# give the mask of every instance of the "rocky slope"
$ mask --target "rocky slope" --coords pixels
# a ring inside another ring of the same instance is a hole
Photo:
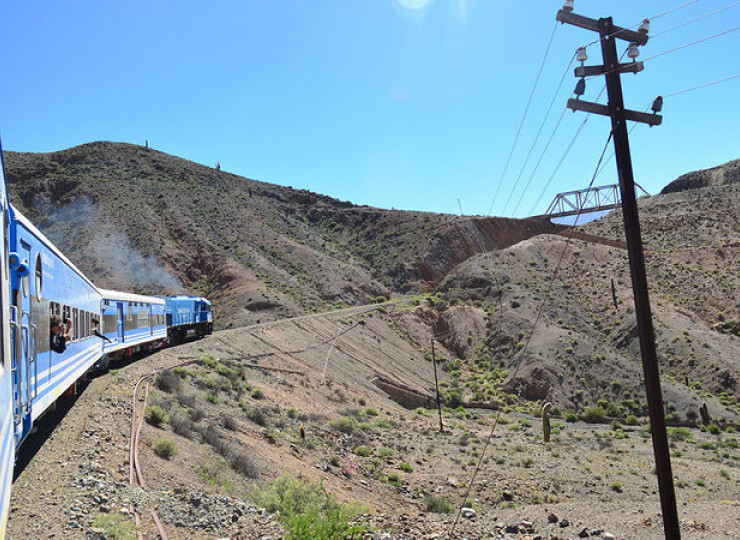
[[[339,304],[359,304],[397,291],[428,291],[456,265],[476,253],[507,246],[541,232],[558,230],[555,226],[539,221],[460,217],[430,213],[389,211],[357,206],[311,192],[255,181],[173,157],[155,150],[127,144],[97,142],[50,154],[5,153],[11,202],[21,210],[86,273],[101,286],[146,293],[191,291],[206,295],[216,303],[217,326],[228,327],[320,310]]]

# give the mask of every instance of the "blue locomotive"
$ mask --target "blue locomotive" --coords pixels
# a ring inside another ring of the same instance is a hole
[[[213,333],[213,321],[211,303],[204,298],[184,295],[166,297],[166,321],[168,336],[168,341],[172,344],[180,343],[188,337],[200,337]]]
[[[167,298],[139,295],[98,288],[26,218],[9,204],[2,151],[0,144],[0,210],[2,217],[3,256],[0,262],[0,337],[2,357],[0,363],[0,539],[5,537],[15,456],[18,448],[30,432],[33,423],[65,392],[74,390],[76,383],[90,371],[106,368],[110,361],[164,346],[169,342],[177,343],[192,335],[199,337],[212,332],[213,322],[210,302],[202,298],[181,296]]]

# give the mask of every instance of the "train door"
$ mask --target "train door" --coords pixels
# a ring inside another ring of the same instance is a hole
[[[20,262],[15,269],[14,314],[13,321],[15,342],[14,351],[16,379],[16,396],[17,400],[16,423],[16,434],[18,443],[24,438],[30,429],[32,401],[36,394],[37,382],[35,351],[36,327],[32,323],[30,292],[29,261],[31,260],[31,246],[21,238],[18,243],[18,250],[17,255]]]
[[[117,309],[118,329],[118,340],[120,344],[124,342],[124,302],[116,302]]]

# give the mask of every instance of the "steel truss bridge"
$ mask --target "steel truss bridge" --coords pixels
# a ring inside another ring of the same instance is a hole
[[[608,185],[561,193],[557,194],[545,213],[536,217],[552,219],[620,208],[622,204],[620,188],[618,184]],[[636,184],[637,188],[646,196],[651,196],[642,187]]]

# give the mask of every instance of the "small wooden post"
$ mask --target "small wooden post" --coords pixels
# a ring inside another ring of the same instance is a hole
[[[436,399],[439,417],[439,422],[440,426],[439,430],[441,434],[444,431],[443,424],[441,407],[441,403],[439,391],[436,360],[435,350],[434,345],[434,338],[431,341],[431,348],[432,358],[434,369],[435,385],[436,395]]]

